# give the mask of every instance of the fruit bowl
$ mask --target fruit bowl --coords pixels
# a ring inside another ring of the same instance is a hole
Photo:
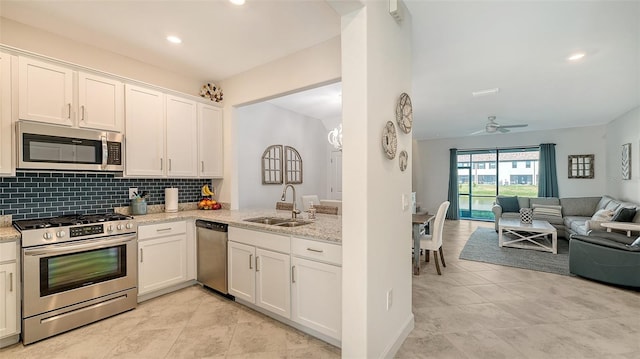
[[[221,204],[210,198],[202,198],[198,203],[197,208],[203,210],[214,210],[221,209]]]

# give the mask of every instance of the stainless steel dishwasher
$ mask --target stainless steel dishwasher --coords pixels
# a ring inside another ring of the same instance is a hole
[[[215,290],[226,295],[228,294],[227,279],[227,255],[228,225],[226,224],[200,220],[196,220],[197,252],[197,281],[205,286]]]

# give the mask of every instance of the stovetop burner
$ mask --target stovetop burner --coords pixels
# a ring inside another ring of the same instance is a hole
[[[55,217],[26,220],[22,220],[14,221],[15,226],[19,231],[34,229],[40,229],[54,227],[70,226],[103,222],[124,220],[133,218],[129,216],[116,213],[104,213],[102,214],[76,215],[68,215]]]

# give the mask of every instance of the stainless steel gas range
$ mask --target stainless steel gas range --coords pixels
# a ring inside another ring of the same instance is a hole
[[[106,214],[76,215],[29,220],[14,221],[14,225],[22,234],[23,295],[22,308],[22,338],[25,345],[131,309],[137,306],[137,226],[131,217],[112,213]]]

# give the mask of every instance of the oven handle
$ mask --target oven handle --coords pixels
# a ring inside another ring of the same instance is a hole
[[[83,244],[77,244],[73,243],[58,245],[54,245],[49,247],[30,249],[24,249],[24,256],[37,256],[55,254],[64,254],[76,252],[80,250],[91,249],[98,249],[110,247],[121,244],[133,241],[136,239],[136,235],[128,235],[117,239],[107,239],[96,241],[92,241],[91,243]]]

